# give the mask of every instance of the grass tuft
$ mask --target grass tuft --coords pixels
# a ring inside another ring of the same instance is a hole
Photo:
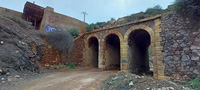
[[[195,79],[188,82],[187,85],[193,89],[198,90],[200,90],[200,74],[199,76],[195,78]]]

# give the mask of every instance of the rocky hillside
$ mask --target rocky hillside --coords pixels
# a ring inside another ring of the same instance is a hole
[[[119,72],[114,75],[108,78],[104,81],[102,82],[101,86],[102,90],[194,90],[189,88],[182,85],[178,84],[171,81],[163,80],[156,80],[151,77],[147,76],[141,76],[130,73]]]
[[[86,30],[89,31],[91,31],[97,29],[104,28],[108,28],[113,26],[125,24],[131,22],[140,20],[145,18],[152,17],[156,15],[158,15],[166,12],[167,10],[166,8],[165,10],[159,5],[157,5],[151,8],[149,8],[144,12],[140,11],[142,12],[132,14],[130,15],[119,18],[116,20],[114,18],[110,18],[112,19],[106,22],[98,22],[94,24],[95,23],[89,24],[91,25],[86,26]]]
[[[11,80],[8,78],[13,77],[23,77],[24,74],[22,73],[31,72],[36,72],[36,73],[40,72],[37,64],[36,63],[36,62],[41,60],[42,52],[44,51],[41,51],[43,47],[43,42],[42,35],[45,34],[40,31],[33,30],[33,27],[27,22],[22,20],[22,19],[10,16],[10,17],[1,16],[0,14],[0,78],[1,79],[0,81],[4,83],[5,82]]]

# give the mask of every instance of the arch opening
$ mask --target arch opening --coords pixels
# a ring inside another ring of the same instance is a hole
[[[106,46],[105,53],[105,65],[106,69],[111,70],[120,70],[120,42],[119,37],[115,34],[111,34],[106,37],[106,41],[105,46]]]
[[[153,77],[153,72],[151,71],[153,67],[151,54],[151,50],[150,46],[151,40],[150,34],[146,31],[142,29],[139,29],[134,31],[129,34],[128,42],[129,50],[128,49],[129,53],[129,58],[128,56],[130,63],[129,67],[131,72],[137,74],[142,75],[140,74],[145,74],[152,75]],[[151,70],[150,68],[151,66]]]
[[[98,46],[99,48],[98,39],[95,37],[91,37],[88,42],[88,46],[89,44],[88,49],[88,62],[90,67],[93,67],[98,68],[98,51],[99,53]]]

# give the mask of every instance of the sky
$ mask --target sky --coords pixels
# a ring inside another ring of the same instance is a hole
[[[150,8],[156,5],[160,5],[163,9],[166,9],[168,6],[169,5],[173,4],[174,0],[0,0],[0,7],[2,7],[17,11],[22,12],[25,4],[27,1],[32,2],[36,1],[35,2],[35,4],[44,7],[48,6],[53,7],[55,12],[63,14],[77,19],[83,21],[83,16],[82,12],[85,12],[89,15],[86,15],[86,23],[93,23],[107,21],[111,19],[112,18],[116,19],[129,15],[143,11],[144,11],[148,8]]]

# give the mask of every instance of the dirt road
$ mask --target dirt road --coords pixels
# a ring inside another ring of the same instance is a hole
[[[23,85],[19,86],[20,87],[16,89],[18,90],[100,90],[100,86],[99,85],[101,81],[106,79],[108,77],[112,75],[118,71],[104,71],[97,69],[78,69],[76,70],[71,70],[64,72],[55,72],[46,76],[44,76],[41,78],[36,79],[29,82]]]

